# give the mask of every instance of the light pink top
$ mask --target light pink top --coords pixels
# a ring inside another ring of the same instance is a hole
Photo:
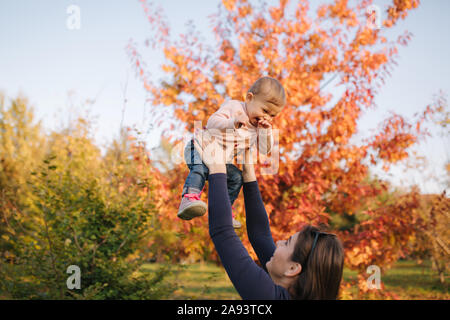
[[[273,142],[272,129],[260,129],[252,125],[249,121],[245,103],[237,100],[228,100],[213,114],[210,117],[207,122],[206,129],[209,133],[220,141],[225,141],[226,145],[226,159],[227,163],[232,163],[235,156],[243,152],[245,148],[245,140],[250,141],[250,145],[253,146],[257,143],[258,152],[267,155],[272,150]],[[242,112],[246,118],[245,124],[241,127],[237,129],[234,125],[235,116],[240,112]],[[225,133],[213,129],[227,129]],[[266,133],[269,138],[270,145],[267,145]],[[233,151],[236,144],[236,155]]]

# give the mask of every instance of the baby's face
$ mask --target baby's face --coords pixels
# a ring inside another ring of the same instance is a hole
[[[246,97],[246,101],[248,117],[250,122],[253,126],[258,127],[258,122],[265,120],[271,123],[274,117],[280,113],[284,105],[284,103],[273,101],[269,101],[261,96],[256,96],[249,92]]]

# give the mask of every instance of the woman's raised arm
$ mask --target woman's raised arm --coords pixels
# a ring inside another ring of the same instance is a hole
[[[209,232],[218,254],[225,269],[230,279],[237,291],[243,299],[271,300],[274,299],[289,299],[289,294],[286,289],[274,283],[267,272],[258,266],[249,255],[236,233],[232,225],[231,206],[227,190],[227,179],[225,173],[218,172],[209,176],[208,208],[209,214]]]
[[[256,178],[253,162],[252,152],[246,152],[245,160],[243,166],[243,174],[244,184],[243,188],[246,216],[246,223],[249,240],[257,255],[263,268],[267,271],[265,266],[266,262],[270,260],[276,247],[272,237],[268,218],[260,192]]]

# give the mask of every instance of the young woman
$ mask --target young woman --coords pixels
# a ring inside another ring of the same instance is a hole
[[[257,183],[253,165],[249,160],[250,152],[246,152],[245,164],[243,165],[244,193],[247,228],[249,239],[263,267],[258,266],[251,258],[235,232],[232,224],[231,207],[227,189],[226,166],[212,156],[203,151],[207,145],[215,142],[202,139],[202,147],[195,141],[195,146],[209,170],[209,188],[208,199],[209,221],[209,232],[222,263],[230,279],[238,292],[243,299],[273,300],[278,299],[337,299],[343,271],[344,253],[342,245],[335,235],[321,232],[313,226],[306,226],[286,240],[274,243],[271,233],[268,219]],[[219,144],[213,147],[220,148]]]

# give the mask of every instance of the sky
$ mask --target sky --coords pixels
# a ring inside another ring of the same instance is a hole
[[[26,96],[35,110],[36,116],[47,130],[53,130],[73,116],[70,110],[90,115],[94,122],[94,138],[99,146],[105,145],[119,134],[120,125],[137,127],[146,133],[146,140],[150,148],[159,145],[160,132],[147,130],[152,120],[148,114],[149,107],[142,83],[136,76],[125,47],[130,39],[136,42],[148,69],[156,79],[162,76],[159,66],[164,62],[162,54],[146,49],[143,44],[151,31],[140,2],[135,0],[1,0],[0,5],[0,89],[11,99],[21,93]],[[375,99],[377,109],[365,113],[358,123],[359,136],[368,137],[379,123],[388,116],[390,109],[408,119],[433,101],[433,96],[441,90],[448,96],[450,89],[450,43],[448,35],[450,28],[450,1],[444,0],[425,1],[386,35],[398,35],[407,30],[414,34],[408,46],[399,48],[398,64]],[[442,192],[445,186],[429,178],[428,174],[442,177],[444,173],[444,163],[450,159],[449,137],[428,139],[415,148],[419,155],[424,155],[429,163],[429,172],[404,171],[405,165],[396,165],[386,174],[379,167],[370,169],[377,175],[389,180],[395,185],[406,186],[416,183],[424,193]],[[155,0],[154,2],[162,7],[170,25],[172,35],[176,36],[186,31],[186,23],[191,19],[207,41],[213,41],[207,17],[217,11],[218,0],[193,0],[189,1]],[[73,4],[80,9],[80,29],[70,29],[66,24],[72,13],[67,11]],[[95,99],[95,103],[79,108],[86,99]],[[384,7],[389,1],[375,0],[374,4]],[[312,11],[322,1],[310,1]],[[332,83],[325,90],[337,93]]]

